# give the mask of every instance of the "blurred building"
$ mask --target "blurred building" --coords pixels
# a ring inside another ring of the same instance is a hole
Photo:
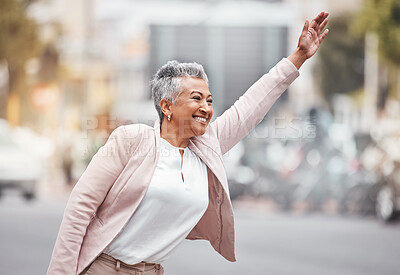
[[[85,1],[43,0],[35,3],[29,11],[40,23],[43,39],[55,44],[59,53],[59,62],[62,72],[60,86],[59,125],[73,124],[82,129],[87,129],[99,124],[118,124],[118,120],[149,123],[157,117],[150,98],[149,81],[155,70],[167,61],[173,59],[180,61],[195,61],[204,65],[210,79],[210,86],[215,99],[216,114],[219,114],[228,107],[257,79],[283,57],[291,53],[295,48],[305,18],[311,18],[321,10],[329,10],[331,14],[354,10],[362,0],[344,4],[344,1],[291,0],[247,1],[161,1],[133,1],[123,0],[115,1],[95,0]],[[289,110],[296,114],[302,113],[320,102],[318,87],[313,75],[313,59],[301,69],[302,77],[297,80],[282,100],[287,101]],[[107,122],[99,122],[96,117],[106,117]]]
[[[99,34],[103,36],[100,51],[111,60],[119,62],[118,71],[118,88],[116,103],[113,114],[136,121],[152,119],[155,113],[149,113],[152,104],[149,97],[148,81],[157,68],[169,60],[174,59],[181,61],[196,61],[204,65],[209,75],[211,89],[215,98],[215,106],[217,115],[228,107],[257,79],[283,57],[288,55],[295,48],[305,17],[311,18],[321,10],[329,10],[331,1],[278,1],[123,1],[96,1],[96,23],[103,30]],[[312,74],[312,62],[302,67],[302,76],[291,88],[291,92],[283,97],[289,100],[289,109],[296,113],[302,113],[319,102],[318,88]],[[125,55],[132,52],[132,48],[143,49],[142,57]]]
[[[218,115],[228,108],[259,78],[264,74],[287,53],[287,26],[234,26],[221,24],[217,26],[177,25],[151,25],[151,37],[150,71],[153,75],[158,68],[170,60],[176,59],[181,62],[197,62],[204,65],[210,80],[210,88],[214,97],[214,109]],[[283,98],[287,98],[287,94],[284,94]],[[168,48],[163,46],[169,44]]]
[[[119,60],[118,71],[118,89],[114,115],[124,117],[134,121],[153,120],[156,114],[153,110],[148,83],[155,71],[169,60],[175,59],[182,62],[195,61],[204,65],[210,79],[210,87],[214,95],[217,114],[223,111],[273,64],[287,54],[288,30],[285,18],[290,17],[291,10],[286,8],[284,1],[179,1],[172,2],[160,1],[120,1],[116,2],[98,1],[98,24],[102,25],[104,40],[113,41],[102,49],[112,60]],[[278,10],[285,10],[283,14],[277,14]]]
[[[121,123],[138,122],[150,124],[157,117],[150,96],[149,81],[156,70],[167,61],[174,59],[185,62],[195,61],[204,65],[209,76],[211,90],[215,100],[215,114],[220,114],[234,102],[248,87],[282,58],[288,55],[295,49],[305,18],[311,19],[322,10],[329,11],[332,17],[345,13],[355,12],[360,6],[363,0],[349,1],[308,0],[254,1],[161,1],[134,1],[122,0],[116,1],[94,0],[87,1],[41,0],[32,5],[30,12],[40,22],[42,38],[55,46],[59,55],[58,59],[60,70],[58,89],[57,114],[50,115],[60,129],[71,129],[87,131],[98,129],[108,131]],[[323,101],[314,69],[316,58],[312,58],[300,70],[301,75],[279,101],[284,106],[279,108],[287,116],[302,115],[313,106],[322,105]],[[337,119],[344,118],[343,123],[358,121],[363,117],[361,113],[354,114],[354,106],[345,103],[347,99],[338,97],[335,112]]]
[[[51,115],[56,122],[53,126],[61,131],[65,130],[73,131],[91,128],[94,123],[97,127],[102,124],[96,118],[108,116],[109,110],[113,103],[110,85],[110,79],[113,74],[113,68],[96,55],[95,50],[92,46],[95,33],[93,29],[94,19],[93,15],[94,9],[94,1],[72,1],[50,0],[48,1],[38,1],[30,7],[29,12],[39,23],[41,37],[45,44],[55,47],[58,53],[58,73],[56,81],[59,91],[56,112]]]
[[[295,49],[305,18],[311,19],[321,11],[329,11],[331,17],[354,12],[361,7],[362,0],[347,1],[343,0],[258,0],[248,1],[194,0],[190,1],[140,0],[89,0],[85,1],[71,0],[40,0],[31,5],[30,13],[40,23],[42,40],[56,49],[58,69],[57,81],[49,86],[37,86],[37,105],[42,104],[41,98],[50,93],[57,96],[47,96],[48,100],[44,105],[46,116],[41,125],[52,128],[57,134],[58,145],[66,150],[59,155],[68,157],[67,152],[74,151],[73,145],[87,141],[84,155],[79,151],[70,154],[83,158],[84,164],[105,140],[111,130],[120,124],[133,122],[151,124],[157,117],[150,94],[149,81],[157,69],[168,61],[175,59],[182,62],[194,61],[203,64],[208,74],[214,99],[215,116],[219,115],[235,101],[254,82],[284,57],[288,56]],[[304,64],[300,71],[301,77],[296,80],[271,111],[269,117],[279,117],[283,124],[290,123],[293,116],[302,117],[313,107],[323,105],[324,101],[316,75],[316,56]],[[373,120],[367,111],[375,108],[375,102],[366,100],[362,106],[357,106],[349,96],[339,95],[334,102],[334,119],[336,123],[349,125],[353,131],[368,131]],[[377,65],[376,46],[371,39],[366,56],[366,77],[365,89],[371,97],[377,96]],[[391,109],[387,111],[393,117],[399,107],[397,102],[390,102]],[[46,57],[42,57],[40,62],[52,60],[51,46]],[[77,169],[76,176],[82,171]]]

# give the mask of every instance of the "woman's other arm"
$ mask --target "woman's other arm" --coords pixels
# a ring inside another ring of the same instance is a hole
[[[327,19],[328,13],[322,12],[310,23],[306,20],[296,49],[289,57],[282,60],[248,89],[246,93],[237,100],[232,107],[227,110],[210,125],[211,131],[215,131],[219,140],[220,146],[223,154],[230,150],[233,146],[248,134],[264,117],[275,102],[280,96],[299,75],[298,70],[305,61],[316,53],[322,41],[328,33],[328,30],[323,31],[328,21]]]
[[[108,139],[106,143],[94,156],[72,191],[65,210],[64,215],[56,242],[47,274],[67,275],[76,274],[77,262],[82,242],[88,225],[95,214],[99,206],[103,201],[107,193],[125,166],[128,161],[130,144],[126,134],[125,126],[121,126],[114,130]]]

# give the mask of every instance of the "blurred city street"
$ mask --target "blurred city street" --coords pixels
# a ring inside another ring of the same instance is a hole
[[[385,226],[376,222],[375,218],[354,218],[313,214],[306,215],[274,213],[270,211],[252,211],[236,209],[237,263],[230,263],[217,254],[208,243],[201,241],[185,241],[171,256],[165,265],[166,275],[228,275],[257,274],[290,275],[294,274],[317,275],[339,274],[344,275],[398,275],[400,268],[398,253],[400,249],[400,222]],[[0,201],[0,217],[2,224],[0,231],[1,254],[0,261],[0,275],[45,275],[65,204],[47,199],[28,202],[11,192]]]
[[[188,1],[138,0],[0,0],[0,216],[2,223],[0,230],[0,275],[38,275],[46,272],[69,195],[94,157],[118,127],[133,124],[152,126],[159,115],[160,102],[154,95],[154,76],[160,67],[172,60],[202,64],[209,80],[207,84],[212,96],[210,125],[236,102],[255,82],[298,49],[299,36],[306,20],[323,11],[329,13],[328,33],[316,54],[299,69],[300,75],[276,101],[256,126],[245,122],[252,114],[236,116],[241,128],[247,126],[250,132],[222,156],[230,196],[236,217],[236,263],[227,262],[204,241],[184,241],[164,265],[167,275],[234,275],[238,274],[305,275],[400,275],[400,0],[352,0],[192,0]],[[130,137],[122,143],[133,160],[142,152],[133,146],[136,137]],[[204,121],[194,112],[188,121]],[[275,89],[266,91],[265,98],[275,97]],[[254,101],[254,110],[263,105],[261,101]],[[177,85],[173,93],[179,95],[182,84]],[[121,170],[113,176],[123,179]],[[218,154],[226,144],[219,143]],[[113,188],[121,190],[114,180]],[[98,215],[98,207],[91,215]]]

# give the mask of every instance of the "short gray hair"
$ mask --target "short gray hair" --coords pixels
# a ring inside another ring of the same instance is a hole
[[[169,100],[171,103],[176,104],[176,99],[182,91],[181,88],[181,81],[182,77],[189,77],[198,78],[204,80],[208,85],[208,78],[204,70],[203,66],[195,62],[191,63],[180,63],[174,59],[173,61],[169,61],[158,70],[154,76],[150,83],[151,87],[152,97],[153,98],[155,107],[160,118],[161,123],[163,119],[163,114],[161,110],[160,101],[163,99]]]

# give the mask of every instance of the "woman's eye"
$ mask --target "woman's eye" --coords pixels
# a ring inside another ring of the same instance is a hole
[[[198,96],[196,96],[194,97],[192,98],[198,100],[202,99]]]
[[[207,102],[212,104],[213,102],[213,100],[208,100]]]

